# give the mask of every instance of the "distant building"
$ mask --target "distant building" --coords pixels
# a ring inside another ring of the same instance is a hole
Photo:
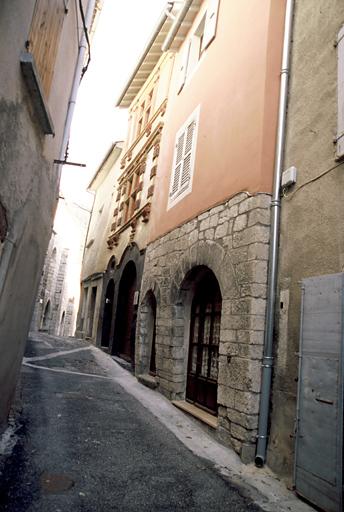
[[[32,331],[43,331],[49,334],[63,336],[73,336],[75,332],[77,312],[79,300],[79,277],[89,216],[87,209],[75,203],[60,199],[54,225],[54,230],[49,245],[40,282],[30,329]],[[68,230],[64,229],[67,224]]]
[[[64,160],[73,104],[69,103],[72,90],[74,94],[79,83],[82,69],[86,61],[84,49],[86,45],[82,20],[78,3],[58,0],[32,0],[23,2],[18,0],[2,0],[0,7],[0,57],[1,65],[0,88],[0,322],[0,431],[4,428],[15,389],[43,266],[51,232],[57,202],[61,165],[55,161]],[[83,0],[81,4],[85,12],[86,22],[91,23],[97,11],[97,2],[93,0]],[[76,42],[82,39],[85,43],[78,49]]]

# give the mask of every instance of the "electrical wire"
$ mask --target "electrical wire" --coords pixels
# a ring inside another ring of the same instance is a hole
[[[306,182],[302,184],[297,188],[293,191],[292,190],[289,194],[284,191],[286,190],[283,190],[283,197],[292,199],[298,191],[299,191],[306,186],[318,180],[330,172],[343,165],[344,163],[342,160],[341,162],[324,171],[315,177]]]
[[[81,77],[81,81],[88,68],[91,58],[90,42],[89,39],[88,30],[86,24],[84,12],[82,4],[82,0],[79,0],[79,6],[83,27],[84,32],[87,43],[88,49],[88,58],[87,62],[83,68],[82,70]]]

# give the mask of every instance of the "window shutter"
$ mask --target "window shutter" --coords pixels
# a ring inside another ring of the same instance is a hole
[[[182,190],[182,188],[189,183],[191,176],[191,162],[193,146],[195,130],[195,126],[196,124],[194,120],[188,125],[186,132],[186,138],[184,152],[183,165],[181,177],[181,182],[180,186]]]
[[[191,44],[190,40],[185,47],[184,50],[181,55],[181,59],[179,72],[177,88],[177,94],[181,91],[185,83],[186,78],[187,74],[187,69],[190,51]]]
[[[53,76],[55,63],[63,24],[66,13],[66,9],[64,3],[60,0],[36,0],[30,31],[28,39],[29,43],[29,50],[34,56],[36,66],[39,73],[44,93],[48,98]]]
[[[338,73],[337,94],[338,105],[337,122],[337,158],[344,156],[344,25],[338,33],[337,44]]]
[[[178,192],[183,162],[184,147],[185,131],[183,131],[181,135],[178,137],[175,152],[176,155],[174,168],[174,172],[170,196],[174,196]]]
[[[219,5],[219,0],[209,0],[206,15],[205,25],[203,37],[201,47],[201,52],[206,49],[213,40],[215,38],[216,32],[217,21]]]

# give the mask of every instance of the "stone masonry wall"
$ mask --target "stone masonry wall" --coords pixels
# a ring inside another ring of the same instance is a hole
[[[223,441],[230,444],[246,462],[253,460],[257,429],[266,300],[267,265],[269,244],[270,196],[266,194],[250,196],[246,193],[240,193],[223,204],[213,208],[157,240],[147,247],[141,290],[136,341],[136,374],[148,374],[152,339],[150,331],[152,324],[147,306],[147,293],[152,290],[157,302],[156,327],[156,351],[157,383],[160,391],[171,399],[185,399],[190,317],[192,297],[192,279],[190,271],[200,266],[205,266],[212,270],[219,283],[222,296],[222,309],[219,357],[218,394],[218,434]]]

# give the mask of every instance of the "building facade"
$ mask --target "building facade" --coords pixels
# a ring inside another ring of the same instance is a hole
[[[184,19],[165,41],[163,48],[175,52],[175,63],[160,150],[154,206],[151,211],[149,244],[147,248],[140,296],[139,321],[136,339],[136,371],[142,381],[150,372],[153,346],[155,365],[155,383],[159,390],[183,409],[202,418],[213,426],[218,436],[236,450],[245,462],[254,460],[258,419],[265,316],[271,197],[278,105],[285,2],[229,2],[208,0],[193,6],[197,14],[191,24]],[[224,60],[223,55],[236,55]]]
[[[161,44],[172,23],[167,13],[163,13],[144,51],[143,55],[125,87],[117,105],[128,109],[129,120],[127,138],[122,145],[115,144],[110,150],[91,183],[89,188],[95,192],[95,202],[86,244],[84,262],[82,272],[82,300],[80,305],[77,334],[90,339],[107,351],[120,356],[133,365],[135,364],[135,339],[137,312],[145,254],[149,233],[150,214],[154,201],[157,164],[173,65],[173,55],[161,52]]]
[[[344,239],[342,227],[343,207],[341,196],[343,185],[343,141],[344,119],[343,115],[344,95],[344,4],[339,1],[320,0],[315,7],[312,2],[295,1],[287,125],[285,147],[284,169],[297,168],[296,183],[284,189],[282,196],[279,280],[279,296],[276,306],[275,364],[271,410],[271,429],[267,463],[277,472],[294,483],[298,492],[326,511],[342,511],[343,437],[343,338],[342,277],[344,269]]]
[[[26,2],[3,0],[0,7],[0,56],[2,71],[0,79],[0,169],[0,365],[0,431],[4,428],[15,389],[33,310],[35,298],[51,233],[58,194],[60,167],[56,160],[63,159],[71,114],[69,102],[72,89],[80,80],[81,69],[77,63],[84,65],[81,52],[71,41],[81,40],[83,34],[79,29],[82,25],[80,9],[76,12],[76,4],[69,1],[30,0]],[[96,3],[84,0],[81,4],[88,20],[92,20]]]

